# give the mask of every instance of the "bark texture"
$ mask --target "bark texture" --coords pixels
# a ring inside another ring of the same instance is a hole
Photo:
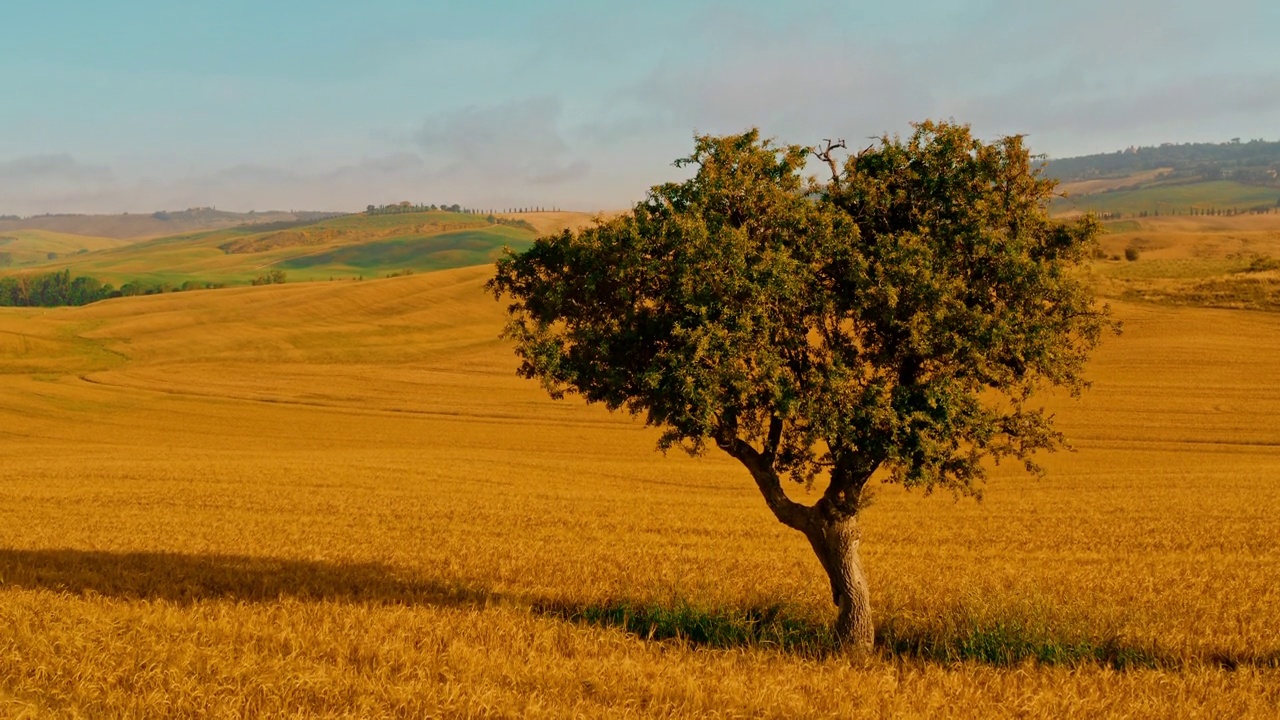
[[[860,533],[856,515],[824,512],[823,502],[811,510],[813,515],[811,524],[805,533],[828,576],[831,586],[833,603],[837,606],[837,617],[834,630],[838,639],[847,650],[858,652],[871,651],[874,641],[874,625],[872,619],[868,584],[862,569],[859,553]]]
[[[803,533],[807,537],[830,581],[833,601],[837,608],[837,617],[834,629],[838,640],[847,651],[857,653],[870,651],[874,643],[874,631],[868,587],[859,556],[860,531],[857,520],[858,498],[870,470],[857,475],[845,472],[835,475],[836,480],[816,505],[808,506],[792,501],[783,491],[780,478],[774,470],[771,451],[760,452],[744,441],[735,438],[721,444],[722,449],[740,461],[750,472],[771,511],[780,522]],[[771,440],[778,434],[776,430],[771,433]]]

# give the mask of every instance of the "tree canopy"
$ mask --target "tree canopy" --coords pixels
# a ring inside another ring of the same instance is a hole
[[[1098,228],[1090,219],[1056,222],[1045,212],[1055,184],[1043,178],[1019,136],[984,144],[963,125],[925,122],[906,140],[888,137],[843,162],[826,183],[803,176],[812,148],[774,145],[754,131],[728,137],[697,137],[693,154],[676,164],[697,168],[692,180],[656,186],[632,212],[579,231],[540,238],[530,250],[501,259],[491,289],[514,298],[507,335],[516,341],[523,376],[540,379],[554,395],[571,391],[615,409],[624,407],[664,430],[663,443],[699,452],[709,439],[727,448],[739,439],[771,456],[773,469],[805,482],[826,471],[860,484],[881,466],[906,485],[975,491],[985,456],[1021,458],[1061,442],[1045,411],[1028,403],[1033,391],[1049,384],[1079,391],[1087,352],[1096,344],[1107,315],[1071,268],[1087,257]]]

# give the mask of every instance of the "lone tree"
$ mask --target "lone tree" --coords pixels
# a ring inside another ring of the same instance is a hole
[[[663,431],[660,448],[681,447],[695,455],[712,444],[745,465],[777,520],[805,534],[830,579],[838,638],[852,650],[870,648],[874,635],[867,585],[860,563],[858,517],[870,479],[977,495],[987,459],[1015,458],[1037,473],[1031,454],[1063,443],[1043,408],[1028,404],[1034,391],[1053,385],[1080,392],[1083,366],[1109,320],[1072,268],[1089,257],[1099,228],[1091,218],[1059,223],[1046,214],[1055,183],[1043,177],[1018,135],[983,144],[963,124],[923,122],[907,140],[887,137],[840,162],[838,141],[819,148],[774,145],[753,130],[742,135],[697,137],[693,153],[675,164],[697,168],[692,180],[655,186],[631,212],[578,231],[540,238],[524,253],[507,252],[487,288],[512,299],[505,336],[515,341],[522,376],[539,379],[554,398],[573,392],[613,409],[625,408]],[[825,487],[820,500],[808,506],[787,497],[784,480]],[[805,178],[805,165],[814,154],[830,167],[830,180]]]

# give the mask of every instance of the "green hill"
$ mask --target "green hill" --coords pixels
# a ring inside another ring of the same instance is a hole
[[[120,246],[128,243],[120,239],[77,235],[40,230],[8,230],[0,232],[0,270],[44,263],[56,258]]]
[[[1226,143],[1167,143],[1157,146],[1132,147],[1122,151],[1049,160],[1046,169],[1049,175],[1064,182],[1073,182],[1098,178],[1123,177],[1151,170],[1166,169],[1170,171],[1168,179],[1188,181],[1205,181],[1229,179],[1248,184],[1280,186],[1280,142],[1270,142],[1259,139],[1243,142],[1236,139]]]
[[[1060,181],[1060,188],[1068,196],[1055,202],[1055,212],[1095,212],[1119,217],[1175,214],[1182,215],[1231,215],[1243,213],[1277,212],[1280,205],[1280,142],[1269,142],[1260,139],[1242,143],[1238,139],[1225,143],[1190,143],[1128,148],[1124,151],[1050,160],[1045,167],[1046,174]]]
[[[1280,207],[1280,188],[1246,184],[1227,180],[1196,182],[1139,184],[1134,187],[1090,193],[1074,193],[1067,187],[1067,196],[1054,201],[1053,210],[1059,213],[1079,211],[1126,217],[1146,215],[1237,214],[1248,212],[1277,212]]]
[[[69,269],[73,275],[87,275],[118,287],[130,282],[171,285],[246,284],[273,271],[285,271],[289,281],[326,280],[333,278],[374,277],[407,271],[419,272],[486,263],[497,257],[503,246],[524,247],[536,236],[525,224],[505,222],[483,216],[448,212],[420,212],[378,215],[351,215],[311,222],[285,222],[176,235],[49,260],[22,268],[37,272]]]

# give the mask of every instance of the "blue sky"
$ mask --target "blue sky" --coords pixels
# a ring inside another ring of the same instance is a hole
[[[0,21],[0,213],[147,211],[209,205],[230,209],[349,209],[405,199],[489,207],[548,205],[587,210],[620,207],[640,199],[648,186],[679,175],[670,162],[690,149],[693,132],[724,133],[756,126],[785,142],[806,143],[837,135],[854,142],[885,132],[907,132],[911,120],[946,116],[972,124],[981,136],[1027,132],[1032,149],[1058,157],[1154,143],[1280,136],[1280,4],[1269,0],[1016,2],[1012,0],[885,2],[624,1],[452,2],[293,0],[2,0]]]

